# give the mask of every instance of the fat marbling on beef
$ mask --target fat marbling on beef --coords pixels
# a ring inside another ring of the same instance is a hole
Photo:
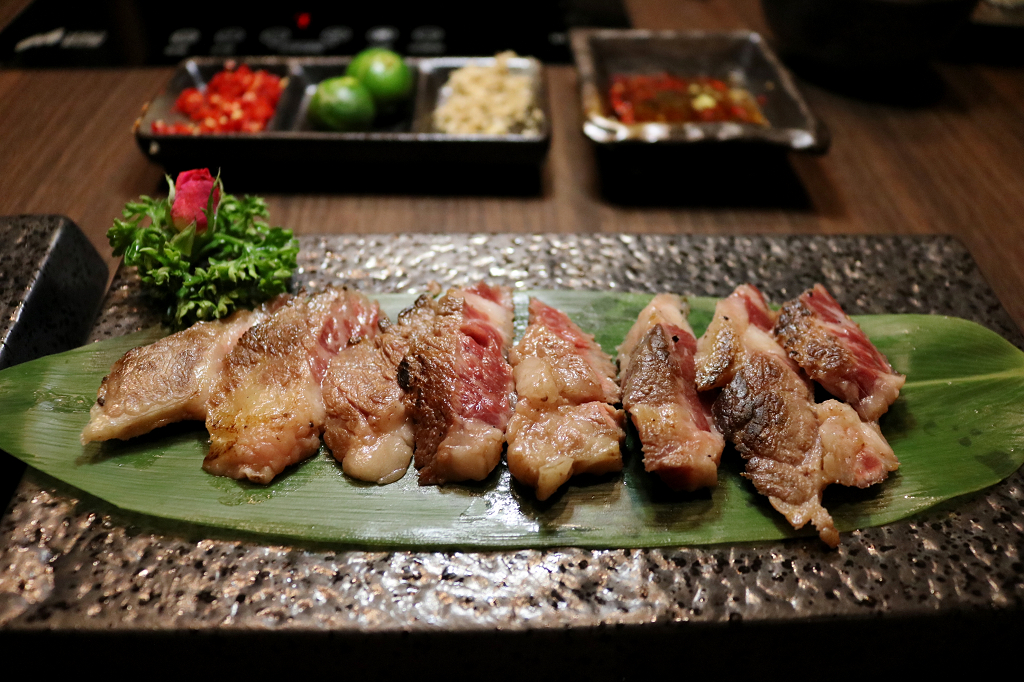
[[[716,425],[734,444],[746,461],[744,475],[796,529],[813,522],[822,540],[831,546],[838,545],[838,534],[831,516],[821,504],[822,493],[828,482],[823,471],[823,455],[818,420],[813,408],[813,391],[810,383],[769,334],[775,317],[759,290],[749,285],[743,285],[717,304],[714,317],[698,344],[697,367],[698,387],[704,389],[723,387],[712,408]]]
[[[698,387],[704,390],[722,387],[713,407],[715,422],[746,460],[745,476],[796,529],[811,521],[826,544],[837,546],[839,538],[832,518],[822,504],[822,491],[832,483],[864,487],[880,481],[899,464],[876,424],[862,422],[850,406],[832,399],[815,405],[812,383],[771,335],[777,317],[756,288],[744,284],[716,306],[715,317],[698,343],[697,369]]]
[[[834,395],[851,404],[865,421],[876,421],[896,399],[905,381],[905,377],[893,371],[887,359],[875,347],[856,323],[848,317],[838,303],[821,284],[816,284],[813,288],[801,294],[798,298],[783,305],[774,328],[775,338],[797,364],[813,379]]]
[[[511,474],[521,483],[533,487],[538,500],[546,500],[572,476],[585,473],[600,474],[621,470],[622,412],[611,405],[619,400],[619,390],[614,380],[615,369],[610,357],[602,351],[592,335],[585,333],[563,312],[532,297],[529,303],[529,323],[523,337],[510,352],[518,401],[507,429],[507,460]]]
[[[698,396],[695,386],[695,365],[696,339],[686,319],[687,307],[677,295],[660,294],[642,311],[619,349],[622,401],[636,428],[642,446],[645,471],[656,473],[670,488],[691,491],[717,485],[717,472],[724,446],[724,439],[711,423],[709,407]]]
[[[246,331],[224,362],[224,370],[209,399],[206,422],[211,441],[210,451],[202,465],[210,473],[267,484],[288,466],[303,460],[317,452],[326,417],[321,382],[332,359],[352,341],[377,334],[379,307],[357,291],[329,287],[323,292],[307,297],[296,297],[264,321]]]
[[[413,429],[403,390],[398,384],[397,369],[409,348],[408,325],[392,325],[383,318],[380,323],[382,334],[362,340],[337,356],[331,363],[322,385],[327,417],[324,440],[347,474],[357,479],[385,484],[399,480],[407,469],[413,455]]]
[[[453,288],[437,299],[424,295],[399,316],[399,325],[409,325],[409,349],[398,368],[398,379],[412,416],[415,447],[415,461],[421,486],[486,478],[500,460],[506,426],[511,413],[512,371],[506,359],[513,332],[513,306],[510,288],[479,284]]]
[[[244,333],[290,299],[289,295],[282,295],[252,311],[241,310],[222,320],[201,322],[150,344],[131,349],[114,364],[109,374],[102,380],[95,404],[91,407],[90,420],[81,435],[82,443],[115,439],[127,440],[162,426],[184,420],[205,420],[207,413],[207,400],[223,369],[224,360]]]

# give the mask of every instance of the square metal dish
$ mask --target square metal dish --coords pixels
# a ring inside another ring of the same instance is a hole
[[[550,117],[541,63],[530,57],[511,59],[510,70],[531,76],[536,103],[545,116],[539,133],[499,135],[451,135],[435,131],[431,115],[449,72],[468,64],[487,65],[494,62],[494,57],[405,58],[415,77],[413,99],[402,115],[377,123],[380,127],[364,132],[335,132],[316,130],[307,121],[306,114],[310,98],[320,80],[343,75],[351,57],[295,58],[271,57],[245,57],[232,60],[217,58],[194,58],[183,61],[165,88],[152,102],[146,105],[135,126],[135,137],[142,153],[171,173],[197,167],[244,169],[256,165],[265,172],[337,174],[370,167],[415,168],[468,165],[491,167],[540,166],[550,145]],[[262,69],[289,78],[274,115],[263,132],[195,135],[157,135],[152,132],[151,123],[161,119],[169,123],[185,119],[173,109],[176,98],[186,87],[201,87],[230,62],[249,65],[253,70]]]
[[[584,118],[583,129],[586,136],[599,145],[688,145],[727,142],[757,143],[795,151],[821,153],[828,149],[829,136],[823,124],[815,117],[798,91],[791,76],[759,34],[746,31],[724,32],[682,32],[635,30],[581,30],[573,31],[571,41],[578,69]],[[762,103],[760,107],[768,126],[730,122],[694,123],[621,123],[613,113],[607,95],[612,74],[654,74],[658,72],[684,77],[702,76],[716,78],[746,89]]]
[[[727,656],[740,658],[729,666],[756,666],[796,647],[802,666],[834,665],[838,653],[897,639],[900,645],[873,649],[872,661],[913,660],[914,651],[932,651],[928,637],[970,627],[957,646],[993,645],[986,637],[1020,631],[997,626],[1024,614],[1023,524],[1024,478],[1019,470],[1001,483],[892,524],[843,534],[840,547],[831,551],[815,538],[681,548],[591,550],[572,547],[497,551],[369,551],[364,548],[287,545],[261,537],[189,527],[124,512],[31,470],[0,523],[0,633],[38,648],[53,647],[54,635],[69,635],[83,653],[97,642],[86,635],[188,638],[190,656],[162,664],[193,665],[192,647],[223,648],[226,632],[250,648],[257,641],[286,650],[285,642],[334,666],[347,646],[354,664],[414,667],[442,643],[485,637],[481,646],[457,647],[459,666],[495,667],[495,646],[611,680],[645,669],[665,644],[700,652],[692,666],[720,669]],[[447,287],[481,279],[522,288],[659,291],[722,297],[741,282],[757,282],[771,300],[782,300],[819,280],[850,313],[915,313],[956,315],[983,324],[1021,347],[1024,340],[961,244],[948,237],[616,235],[404,235],[302,237],[295,287],[351,284],[368,293],[417,292],[437,278]],[[137,277],[121,268],[91,337],[95,341],[153,325],[158,316],[144,305]],[[262,666],[308,664],[308,658],[271,656]],[[132,647],[118,647],[118,656],[131,655]]]

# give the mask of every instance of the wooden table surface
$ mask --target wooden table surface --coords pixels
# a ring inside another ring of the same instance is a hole
[[[626,207],[601,198],[592,150],[580,130],[579,98],[574,69],[566,65],[546,68],[553,121],[552,147],[543,173],[543,192],[537,197],[482,197],[345,194],[267,194],[273,222],[301,233],[448,232],[609,232],[733,234],[777,233],[808,234],[950,234],[964,241],[1017,325],[1024,326],[1024,69],[960,63],[935,67],[946,88],[939,102],[925,107],[903,107],[863,102],[799,81],[806,99],[831,130],[833,145],[825,157],[792,156],[791,163],[810,200],[802,207]],[[63,213],[80,225],[113,268],[116,264],[103,235],[127,199],[162,191],[162,170],[145,159],[134,142],[131,127],[142,105],[158,92],[173,71],[168,68],[0,71],[0,214]],[[768,33],[757,0],[635,0],[627,4],[636,27],[675,29],[752,29]],[[0,1],[0,25],[9,21],[20,2]]]

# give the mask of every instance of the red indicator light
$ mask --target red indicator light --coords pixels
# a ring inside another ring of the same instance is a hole
[[[296,24],[299,29],[304,29],[308,28],[311,22],[311,16],[309,12],[304,12],[296,15]]]

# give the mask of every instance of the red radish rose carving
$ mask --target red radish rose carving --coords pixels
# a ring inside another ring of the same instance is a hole
[[[207,227],[207,217],[205,212],[208,207],[216,209],[220,200],[220,189],[215,179],[206,168],[184,171],[179,174],[175,183],[175,194],[171,210],[172,221],[176,229],[182,231],[195,221],[196,233],[203,233]],[[214,201],[209,201],[212,192]]]

